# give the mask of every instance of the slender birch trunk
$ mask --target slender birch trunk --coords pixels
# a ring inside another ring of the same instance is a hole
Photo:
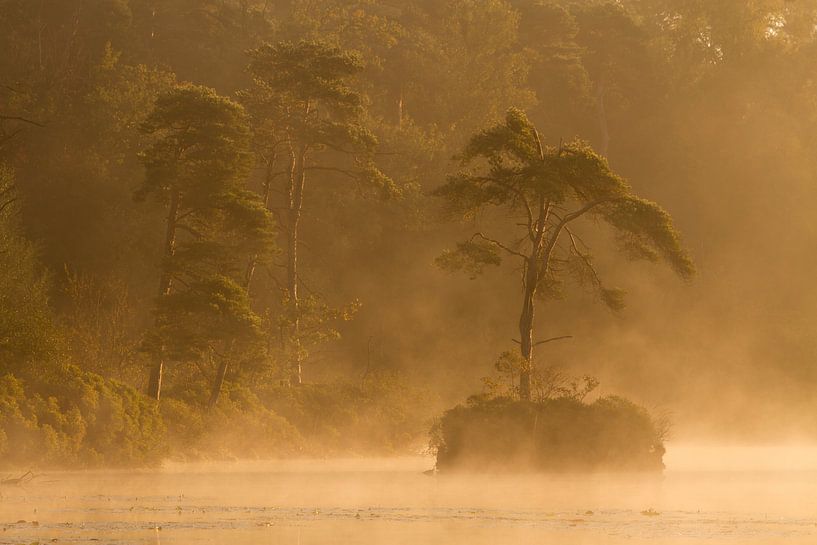
[[[299,230],[302,211],[305,182],[305,167],[306,147],[302,145],[297,150],[293,150],[291,156],[290,183],[288,218],[287,261],[287,289],[292,317],[292,322],[290,328],[290,383],[295,386],[302,384],[302,370],[300,332],[300,318],[298,264]]]

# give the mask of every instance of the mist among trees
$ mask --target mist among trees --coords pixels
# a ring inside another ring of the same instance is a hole
[[[536,419],[542,406],[563,408],[579,429],[615,413],[631,415],[625,427],[659,460],[666,428],[619,393],[659,414],[671,412],[678,433],[817,433],[812,391],[817,384],[814,271],[817,230],[809,205],[817,196],[817,0],[720,1],[662,0],[320,0],[0,0],[0,457],[11,465],[143,465],[163,459],[416,452],[425,448],[434,418],[471,395],[476,412],[493,407],[509,418]],[[452,408],[434,429],[466,430],[467,407]],[[539,409],[518,409],[510,400],[533,400]]]

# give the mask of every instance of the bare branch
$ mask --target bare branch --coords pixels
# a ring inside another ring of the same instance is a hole
[[[198,231],[188,225],[184,224],[177,223],[175,228],[186,232],[198,239],[202,239],[203,235]]]
[[[521,253],[510,248],[498,241],[494,239],[485,236],[482,232],[478,232],[471,236],[471,241],[476,237],[482,238],[482,239],[495,245],[504,250],[512,255],[519,257],[525,260],[529,258]]]
[[[616,200],[609,198],[605,198],[592,201],[573,212],[566,214],[555,228],[548,242],[542,257],[544,264],[540,271],[540,277],[547,272],[550,257],[557,243],[563,229],[571,222],[581,217],[599,205]]]
[[[572,335],[566,335],[562,336],[554,337],[537,342],[533,345],[535,346],[561,340],[570,339],[574,338],[573,337]]]
[[[534,129],[534,131],[533,131],[535,139],[538,149],[541,160],[544,161],[545,158],[543,146],[538,131]],[[560,143],[560,151],[561,149],[561,141]]]
[[[16,137],[18,135],[23,132],[24,128],[18,128],[18,129],[10,133],[6,134],[4,134],[2,140],[0,140],[0,145],[2,145],[10,141]]]
[[[179,222],[184,219],[198,212],[205,210],[205,208],[193,208],[181,214],[176,217],[176,221]]]
[[[532,209],[528,200],[523,191],[509,184],[503,182],[496,178],[488,176],[481,177],[473,177],[473,179],[494,183],[513,193],[522,203],[528,219],[528,229],[531,240],[534,240],[534,232],[533,228],[534,224]]]
[[[536,342],[533,346],[537,346],[548,343],[561,340],[567,339],[571,339],[574,337],[571,335],[566,335],[562,336],[554,337]],[[521,344],[519,340],[511,339],[515,344]]]
[[[575,211],[564,216],[563,221],[565,225],[570,222],[580,217],[589,212],[594,208],[602,204],[613,201],[618,199],[610,198],[602,198],[590,202],[581,208]]]
[[[361,176],[353,171],[352,171],[335,167],[315,166],[310,167],[306,167],[302,170],[307,171],[315,171],[313,170],[321,171],[325,171],[336,172],[342,174],[353,179],[357,179]]]
[[[587,268],[591,271],[597,286],[601,286],[602,284],[599,276],[588,255],[580,251],[576,243],[576,237],[569,228],[565,228],[568,234],[571,241],[572,248],[576,254],[580,257],[585,264]]]
[[[0,120],[17,121],[23,122],[29,124],[39,127],[43,128],[47,126],[39,122],[35,121],[19,116],[14,116],[0,115]]]
[[[0,213],[2,213],[8,206],[17,201],[17,197],[12,198],[1,205],[0,206]]]
[[[590,246],[577,234],[566,227],[566,231],[571,234],[571,236],[583,246],[585,250],[589,251],[590,250]]]

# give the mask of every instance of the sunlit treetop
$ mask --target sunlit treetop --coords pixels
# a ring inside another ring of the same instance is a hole
[[[683,280],[694,276],[694,267],[667,212],[657,204],[637,196],[625,180],[611,170],[605,158],[599,155],[585,142],[577,140],[555,146],[544,146],[535,128],[522,111],[511,108],[503,122],[473,136],[460,157],[462,169],[434,192],[445,200],[445,209],[450,216],[470,220],[489,208],[502,208],[523,220],[513,224],[522,230],[514,241],[502,242],[482,233],[442,256],[441,264],[450,268],[467,268],[472,272],[479,272],[484,265],[500,263],[502,255],[521,256],[529,267],[536,261],[538,282],[553,281],[553,275],[563,269],[562,265],[576,258],[585,264],[595,286],[601,289],[601,282],[592,267],[589,252],[572,229],[572,223],[582,217],[594,218],[612,226],[622,250],[630,258],[666,261]],[[566,237],[569,249],[565,252],[558,243],[561,237]]]
[[[246,115],[242,106],[206,87],[194,85],[181,85],[159,96],[153,111],[142,125],[143,131],[156,137],[151,147],[141,154],[146,171],[144,183],[137,193],[138,198],[151,194],[165,199],[167,191],[173,188],[185,193],[187,199],[209,199],[211,195],[239,185],[248,172],[251,165],[249,146],[250,133]]]
[[[323,42],[303,40],[297,43],[289,42],[263,45],[248,52],[251,60],[249,70],[254,82],[254,88],[241,94],[241,99],[247,105],[256,127],[256,135],[265,138],[270,146],[287,148],[289,152],[300,149],[306,156],[315,151],[325,151],[343,156],[352,163],[350,167],[307,165],[306,169],[331,171],[349,177],[378,189],[386,196],[400,193],[395,183],[378,169],[373,160],[373,155],[378,143],[376,136],[364,125],[364,97],[352,87],[352,80],[363,70],[363,63],[358,55]]]
[[[348,85],[348,80],[359,73],[363,68],[363,62],[357,54],[321,42],[303,41],[297,43],[285,42],[274,44],[265,44],[249,53],[251,60],[249,71],[263,85],[273,92],[286,95],[289,100],[302,107],[319,106],[331,109],[333,114],[345,117],[354,117],[362,113],[362,97]]]

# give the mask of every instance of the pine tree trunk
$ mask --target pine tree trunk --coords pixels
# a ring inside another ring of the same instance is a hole
[[[160,399],[163,375],[163,361],[160,356],[151,366],[148,385],[148,396],[157,401],[161,400]]]
[[[519,394],[521,399],[527,401],[531,400],[531,376],[534,370],[533,351],[533,330],[535,311],[535,298],[540,278],[540,271],[547,271],[550,248],[546,248],[546,241],[547,223],[550,212],[550,205],[545,196],[540,194],[538,205],[538,211],[535,225],[528,224],[531,231],[532,248],[527,260],[523,278],[523,300],[519,323],[520,343],[520,351],[523,362],[520,371]],[[543,162],[545,158],[538,132],[535,137],[539,146],[539,152]]]
[[[166,234],[163,255],[165,259],[172,257],[175,253],[176,241],[176,230],[179,207],[181,200],[181,196],[178,190],[174,190],[171,195],[170,204],[166,226]],[[158,401],[160,400],[164,368],[163,348],[162,346],[151,369],[148,384],[148,396]],[[172,287],[172,278],[166,267],[164,267],[160,278],[158,294],[160,298],[169,295]]]
[[[287,275],[287,288],[292,316],[290,330],[290,341],[289,345],[290,353],[290,384],[296,386],[302,384],[302,374],[300,336],[300,320],[298,265],[299,228],[303,202],[303,197],[305,182],[305,162],[306,150],[303,146],[293,153],[291,168],[290,203],[288,214]]]
[[[218,402],[227,372],[229,365],[228,360],[225,356],[222,360],[219,365],[213,385],[210,398],[208,404],[208,408],[211,409],[216,406],[217,402]]]
[[[519,322],[520,344],[520,354],[523,360],[520,372],[519,393],[521,399],[527,401],[531,399],[531,376],[533,369],[533,329],[535,312],[534,301],[536,291],[538,272],[536,260],[536,252],[529,260],[524,281],[524,290],[522,308]]]
[[[269,210],[269,202],[273,177],[274,177],[273,168],[275,164],[275,154],[267,161],[265,179],[263,185],[262,198],[263,204],[265,209]],[[249,297],[250,290],[257,265],[259,256],[255,254],[251,259],[248,265],[245,277],[245,287]]]
[[[228,360],[224,357],[217,370],[208,404],[208,408],[213,408],[217,404],[229,366]],[[275,154],[267,161],[265,178],[263,183],[262,198],[263,204],[266,209],[269,209],[269,203],[273,178],[274,176]],[[258,261],[258,255],[254,255],[248,264],[245,279],[245,287],[248,297],[249,295],[252,282]],[[232,346],[230,351],[232,353]]]
[[[403,87],[401,83],[396,102],[396,123],[398,128],[402,128],[404,116],[404,98]]]

